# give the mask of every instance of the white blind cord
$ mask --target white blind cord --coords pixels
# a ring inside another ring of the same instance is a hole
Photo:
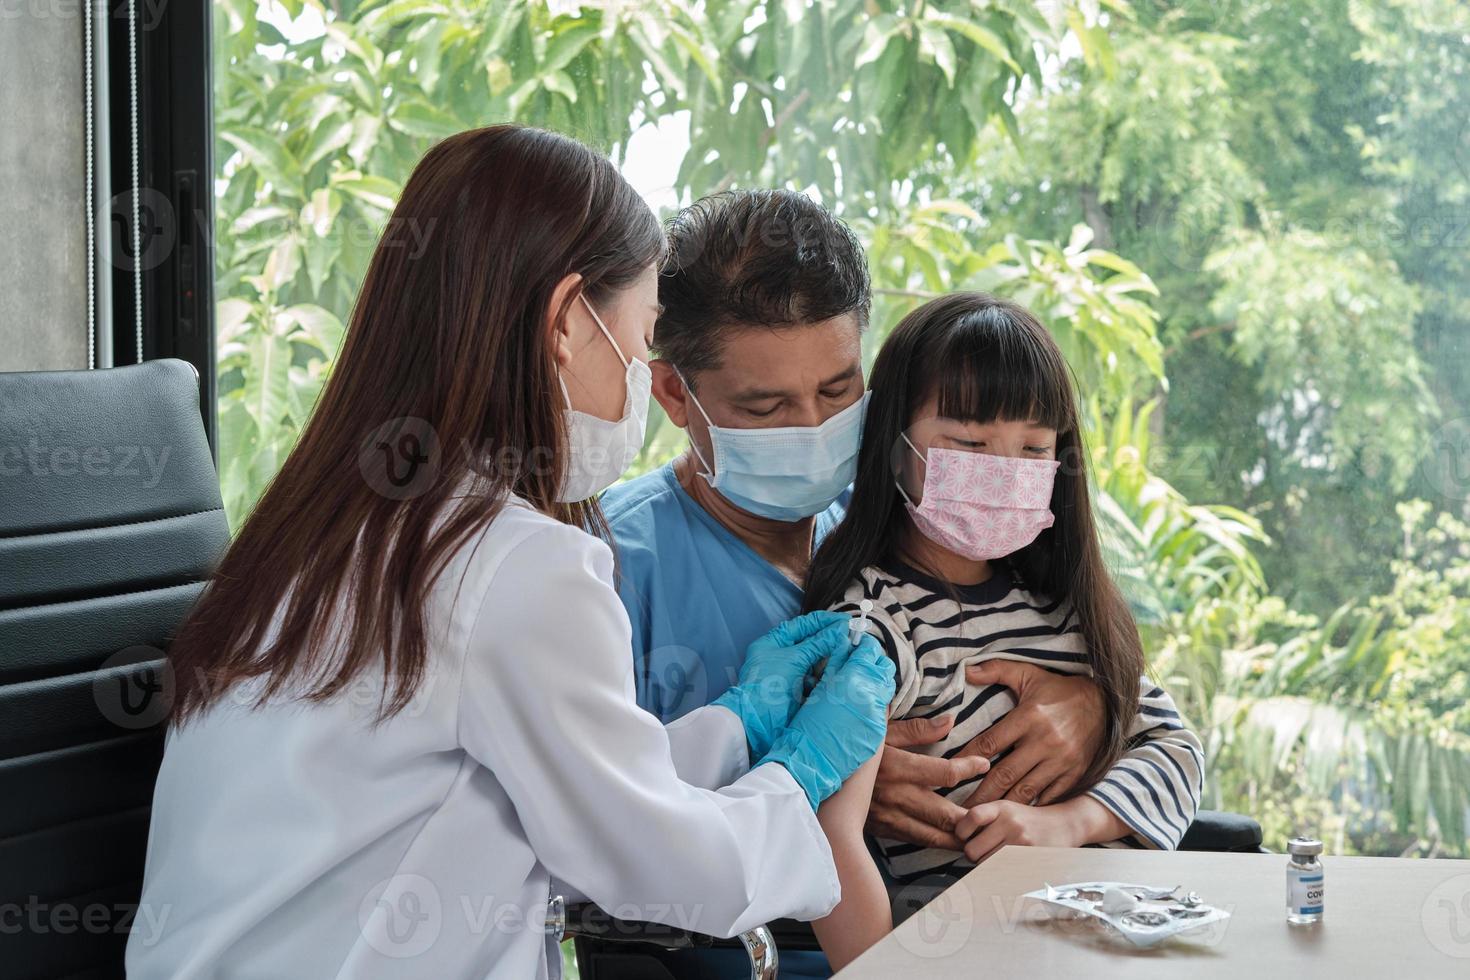
[[[95,257],[96,253],[94,203],[94,176],[93,163],[95,135],[93,125],[93,51],[94,5],[88,0],[84,17],[84,103],[85,125],[84,149],[85,163],[86,257],[86,303],[87,365],[89,370],[96,368],[96,335],[97,329],[96,304]]]
[[[131,132],[132,206],[132,222],[131,235],[133,262],[136,362],[143,362],[143,311],[141,233],[139,130],[136,0],[129,0],[128,7],[129,33],[129,103]]]

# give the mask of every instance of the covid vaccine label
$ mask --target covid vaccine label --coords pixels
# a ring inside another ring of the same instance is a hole
[[[1304,872],[1289,868],[1288,875],[1288,905],[1291,913],[1298,916],[1310,916],[1319,915],[1323,912],[1324,887],[1324,877],[1321,871]]]

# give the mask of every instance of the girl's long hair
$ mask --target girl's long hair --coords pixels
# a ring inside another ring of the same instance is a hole
[[[411,174],[369,264],[340,353],[300,438],[227,551],[214,578],[171,642],[175,724],[196,715],[245,678],[265,678],[256,704],[284,690],[313,702],[332,698],[364,673],[381,671],[380,722],[406,707],[424,677],[430,648],[425,619],[426,598],[456,548],[489,523],[513,493],[567,523],[606,533],[595,503],[557,504],[568,443],[548,315],[559,325],[569,303],[550,310],[555,286],[574,272],[593,302],[629,285],[664,254],[664,234],[648,207],[608,161],[571,138],[507,124],[464,132],[434,145]],[[280,630],[266,642],[274,619]]]
[[[924,304],[902,320],[880,349],[870,379],[871,395],[851,500],[844,521],[824,539],[809,567],[804,604],[808,610],[833,606],[862,569],[895,556],[910,522],[897,487],[898,466],[909,449],[901,438],[917,411],[936,394],[940,416],[983,423],[998,420],[1038,421],[1057,432],[1058,469],[1051,502],[1055,524],[1006,560],[1029,590],[1071,602],[1077,616],[1095,679],[1104,694],[1107,726],[1104,742],[1080,791],[1093,782],[1125,751],[1128,724],[1136,713],[1144,657],[1136,623],[1104,564],[1087,481],[1087,460],[1071,372],[1051,334],[1023,307],[983,293],[957,293]]]

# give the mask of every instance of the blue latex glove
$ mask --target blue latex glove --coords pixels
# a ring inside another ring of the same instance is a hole
[[[814,810],[840,787],[845,780],[880,749],[886,731],[887,710],[895,692],[895,665],[872,636],[864,634],[857,648],[849,646],[833,655],[814,691],[760,762],[782,763],[805,792]]]
[[[753,642],[747,649],[737,683],[711,702],[728,708],[740,718],[745,728],[751,760],[762,758],[790,721],[802,699],[802,681],[819,660],[837,653],[847,645],[847,624],[851,617],[845,614],[826,611],[815,611],[784,622]]]

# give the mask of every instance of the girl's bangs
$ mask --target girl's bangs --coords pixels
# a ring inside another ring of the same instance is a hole
[[[932,384],[937,392],[939,413],[947,418],[984,423],[995,421],[1036,422],[1062,433],[1073,427],[1075,414],[1070,375],[1062,357],[1038,323],[1028,328],[1004,308],[991,307],[965,314],[960,321],[942,332],[943,339],[932,350],[926,378],[915,379]]]

